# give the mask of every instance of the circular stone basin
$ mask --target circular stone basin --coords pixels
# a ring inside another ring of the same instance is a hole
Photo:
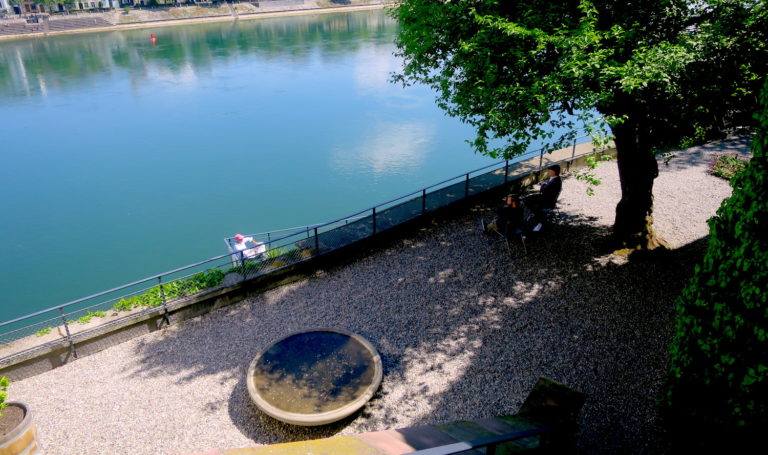
[[[254,358],[249,367],[246,380],[249,393],[256,406],[267,414],[286,423],[308,426],[328,424],[348,416],[363,406],[373,395],[382,381],[382,369],[380,356],[371,344],[356,334],[336,329],[313,329],[292,334],[280,339]]]

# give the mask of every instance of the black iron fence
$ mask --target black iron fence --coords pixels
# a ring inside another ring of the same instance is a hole
[[[547,165],[594,153],[592,147],[583,147],[577,154],[577,145],[591,142],[587,136],[574,139],[571,150],[564,149],[550,155],[543,150],[532,151],[510,160],[500,161],[440,182],[330,222],[302,227],[287,233],[279,231],[252,235],[266,244],[266,252],[255,258],[248,258],[243,251],[225,254],[4,322],[0,324],[0,366],[12,363],[13,359],[46,345],[58,345],[65,339],[74,351],[74,340],[122,323],[124,318],[143,312],[160,311],[167,315],[169,310],[185,305],[191,297],[226,287],[300,263],[349,245],[469,197],[498,187]]]

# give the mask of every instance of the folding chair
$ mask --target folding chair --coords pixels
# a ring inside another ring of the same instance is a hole
[[[558,207],[557,201],[555,201],[553,205],[542,209],[545,219],[545,224],[550,230],[554,226],[561,220],[563,216]]]
[[[556,215],[556,219],[560,219],[562,216],[558,206],[558,200],[556,200],[549,206],[543,207],[542,211],[543,211],[547,218],[547,220],[552,219]]]
[[[523,249],[525,255],[527,255],[526,238],[525,233],[521,228],[516,228],[511,232],[509,232],[509,223],[504,227],[503,232],[496,230],[488,231],[487,226],[484,219],[481,219],[481,226],[484,232],[494,235],[499,237],[498,242],[504,242],[506,246],[508,253],[512,256],[512,251],[509,242],[510,236],[518,236],[521,242]]]
[[[558,191],[554,196],[554,200],[548,202],[547,205],[540,205],[538,209],[540,213],[540,218],[539,222],[544,226],[549,224],[554,219],[556,214],[558,221],[562,216],[562,215],[558,207],[558,202],[561,191]],[[533,212],[533,207],[529,209]]]

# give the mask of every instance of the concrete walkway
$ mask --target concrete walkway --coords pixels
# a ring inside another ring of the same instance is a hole
[[[93,12],[81,12],[65,16],[51,15],[48,27],[42,19],[36,23],[27,23],[25,19],[15,14],[12,18],[0,20],[0,41],[33,37],[40,37],[65,34],[98,32],[131,28],[154,28],[197,23],[260,19],[272,17],[343,12],[382,8],[391,5],[392,1],[366,0],[357,1],[347,5],[340,5],[314,0],[306,0],[297,3],[275,2],[276,6],[263,2],[257,6],[258,2],[237,4],[233,6],[227,3],[203,8],[198,6],[163,7],[155,9],[145,9],[133,8],[126,12],[119,10],[99,13]]]

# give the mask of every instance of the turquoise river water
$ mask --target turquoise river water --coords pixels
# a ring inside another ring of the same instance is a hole
[[[393,55],[397,24],[381,10],[108,32],[0,42],[0,260],[0,322],[227,252],[222,238],[238,232],[251,233],[328,221],[492,162],[489,158],[476,155],[466,143],[473,131],[436,107],[433,93],[425,87],[404,88],[390,82],[391,73],[399,69],[400,61]]]

